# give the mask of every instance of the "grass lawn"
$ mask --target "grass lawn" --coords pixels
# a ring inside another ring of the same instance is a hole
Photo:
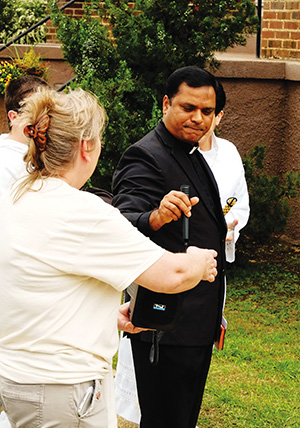
[[[277,428],[300,427],[300,283],[300,248],[279,244],[259,249],[253,261],[247,254],[243,254],[241,263],[234,265],[229,269],[227,277],[228,289],[225,316],[229,324],[226,334],[225,347],[223,351],[214,350],[213,357],[198,423],[200,427],[218,428],[237,427],[257,428],[264,427]]]

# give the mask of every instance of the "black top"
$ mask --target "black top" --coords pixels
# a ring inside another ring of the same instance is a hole
[[[190,155],[192,146],[175,138],[165,127],[162,121],[157,127],[138,142],[128,148],[122,157],[113,177],[113,204],[142,232],[159,245],[172,252],[184,252],[184,244],[181,219],[166,224],[157,231],[153,231],[149,225],[149,217],[152,211],[157,208],[163,197],[172,190],[180,190],[181,184],[188,184],[190,188],[190,197],[199,196],[199,203],[192,208],[192,215],[189,220],[189,245],[197,246],[203,248],[215,249],[218,253],[217,262],[218,275],[213,283],[202,281],[193,289],[184,293],[183,308],[178,328],[173,332],[165,333],[160,343],[188,346],[209,345],[217,338],[221,321],[224,293],[225,240],[227,228],[222,210],[218,189],[212,173],[206,162],[197,149]],[[151,340],[151,333],[145,332],[138,335],[141,340]]]

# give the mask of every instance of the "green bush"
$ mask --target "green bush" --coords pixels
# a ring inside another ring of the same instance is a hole
[[[260,243],[268,242],[273,238],[282,234],[286,227],[288,219],[292,212],[289,204],[289,200],[300,195],[300,173],[287,172],[282,178],[278,176],[271,175],[266,172],[264,166],[266,148],[263,144],[262,146],[257,146],[243,159],[250,200],[250,209],[251,209],[249,221],[243,232],[246,239]]]
[[[128,65],[146,86],[150,86],[160,101],[164,93],[164,87],[167,77],[177,68],[188,65],[196,65],[201,67],[218,65],[213,55],[217,51],[224,51],[229,47],[239,44],[246,44],[246,35],[256,32],[256,24],[255,7],[252,1],[246,0],[221,0],[217,1],[205,0],[195,1],[177,0],[172,1],[166,0],[137,0],[133,8],[131,2],[121,0],[115,1],[105,0],[105,6],[98,9],[100,15],[110,22],[117,50],[122,59],[126,59]]]
[[[97,94],[107,110],[109,122],[104,138],[105,144],[98,167],[92,179],[93,185],[109,189],[113,171],[121,155],[128,146],[136,141],[156,125],[161,115],[161,106],[164,84],[169,74],[177,68],[186,65],[197,65],[201,67],[208,65],[215,65],[214,52],[238,44],[245,44],[246,35],[255,31],[256,25],[255,8],[251,0],[231,0],[214,2],[206,0],[190,2],[183,0],[172,1],[138,0],[134,3],[128,0],[116,1],[106,0],[100,3],[93,2],[93,17],[89,7],[84,5],[85,14],[79,21],[69,17],[59,11],[56,0],[51,0],[51,20],[57,28],[57,36],[61,42],[65,58],[74,68],[77,78],[77,84]]]
[[[47,16],[47,0],[0,0],[1,19],[0,20],[0,40],[6,43],[26,30]],[[34,44],[44,42],[46,41],[46,24],[38,27],[25,36],[18,40],[16,43],[29,44]]]
[[[0,29],[0,33],[2,38],[4,33],[4,32],[9,29],[10,25],[14,18],[15,9],[16,7],[14,2],[6,0],[0,0]]]

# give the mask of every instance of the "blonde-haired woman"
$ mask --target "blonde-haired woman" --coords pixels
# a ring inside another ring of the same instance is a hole
[[[126,305],[119,306],[122,291],[133,281],[154,291],[173,293],[185,291],[195,286],[202,278],[213,282],[216,274],[215,251],[190,247],[186,254],[172,254],[159,247],[141,234],[115,209],[93,194],[79,190],[95,169],[101,149],[101,137],[105,124],[105,112],[93,95],[79,89],[66,94],[42,89],[26,100],[19,119],[30,142],[26,159],[29,175],[0,198],[0,277],[0,407],[4,408],[13,427],[116,428],[111,367],[111,361],[118,345],[117,320],[119,328],[131,332],[140,331],[129,322]]]

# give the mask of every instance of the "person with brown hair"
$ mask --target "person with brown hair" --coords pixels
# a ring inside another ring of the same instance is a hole
[[[105,112],[93,95],[80,89],[65,94],[42,88],[29,97],[21,108],[17,122],[29,139],[29,148],[25,158],[29,174],[0,197],[0,273],[1,277],[0,290],[0,404],[7,414],[12,427],[21,426],[28,428],[57,426],[67,428],[116,428],[111,360],[118,346],[117,328],[133,333],[141,331],[131,324],[128,315],[128,303],[120,307],[121,293],[132,281],[154,291],[177,293],[193,288],[201,278],[213,282],[217,274],[216,263],[216,251],[189,247],[186,253],[172,254],[152,242],[131,225],[119,211],[95,195],[79,190],[92,174],[96,166],[101,149],[101,139],[106,120]],[[187,200],[186,215],[192,206]]]
[[[49,87],[48,83],[39,77],[31,75],[27,75],[11,80],[7,85],[5,91],[5,105],[8,121],[9,133],[3,134],[0,135],[0,195],[4,192],[9,185],[26,173],[24,157],[27,151],[27,144],[28,140],[20,127],[15,124],[15,120],[18,116],[21,102],[40,86]]]

